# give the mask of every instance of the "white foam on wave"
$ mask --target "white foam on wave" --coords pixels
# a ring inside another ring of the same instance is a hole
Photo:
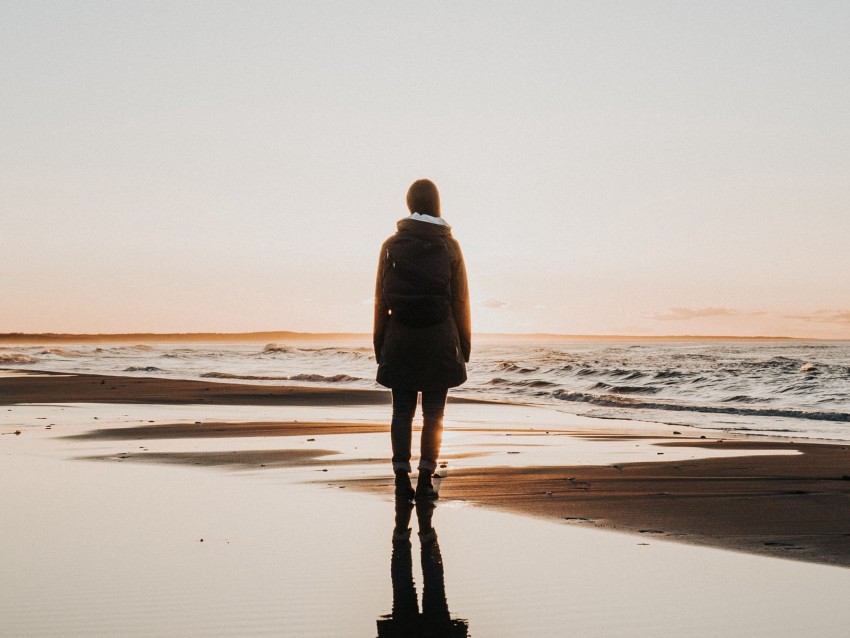
[[[268,343],[263,349],[263,353],[288,353],[292,351],[291,347],[274,343]]]
[[[38,359],[30,355],[23,353],[0,353],[0,364],[9,365],[19,365],[36,363]]]

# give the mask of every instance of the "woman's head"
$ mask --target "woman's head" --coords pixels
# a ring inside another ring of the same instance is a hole
[[[434,183],[427,179],[421,179],[414,182],[410,187],[407,194],[407,203],[410,213],[418,213],[424,215],[429,215],[435,217],[440,217],[440,208],[439,193],[437,188]]]

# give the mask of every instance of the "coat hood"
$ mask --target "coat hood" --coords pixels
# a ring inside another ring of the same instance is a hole
[[[400,231],[408,231],[422,234],[443,235],[447,235],[451,234],[451,227],[443,218],[414,213],[413,214],[398,221],[397,228]]]

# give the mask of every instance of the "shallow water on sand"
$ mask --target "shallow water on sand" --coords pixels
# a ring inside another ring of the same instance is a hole
[[[76,460],[94,449],[124,449],[116,444],[57,438],[60,433],[32,429],[0,439],[0,507],[5,515],[0,531],[0,636],[378,636],[378,622],[393,612],[393,533],[396,511],[389,496],[373,496],[323,483],[304,483],[305,472],[287,469],[240,472],[115,461]],[[571,526],[474,508],[460,502],[441,502],[432,515],[443,571],[422,568],[416,513],[411,519],[410,566],[420,611],[424,584],[431,593],[443,591],[450,615],[469,636],[827,636],[839,635],[850,621],[846,599],[850,570],[733,553]],[[62,435],[90,428],[67,424]]]

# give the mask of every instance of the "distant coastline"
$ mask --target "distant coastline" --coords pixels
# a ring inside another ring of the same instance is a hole
[[[150,342],[258,342],[283,341],[322,341],[360,339],[370,337],[365,333],[308,333],[285,331],[261,331],[257,332],[225,333],[213,332],[181,333],[28,333],[0,333],[0,343],[41,343],[50,342],[59,343]]]
[[[164,333],[11,333],[0,333],[0,343],[49,343],[160,342],[242,342],[333,341],[371,339],[371,333],[347,333],[341,332],[315,333],[287,331],[228,332]],[[832,339],[779,336],[686,335],[605,335],[538,333],[475,333],[475,338],[484,341],[500,340],[569,341],[849,341],[846,339]]]

